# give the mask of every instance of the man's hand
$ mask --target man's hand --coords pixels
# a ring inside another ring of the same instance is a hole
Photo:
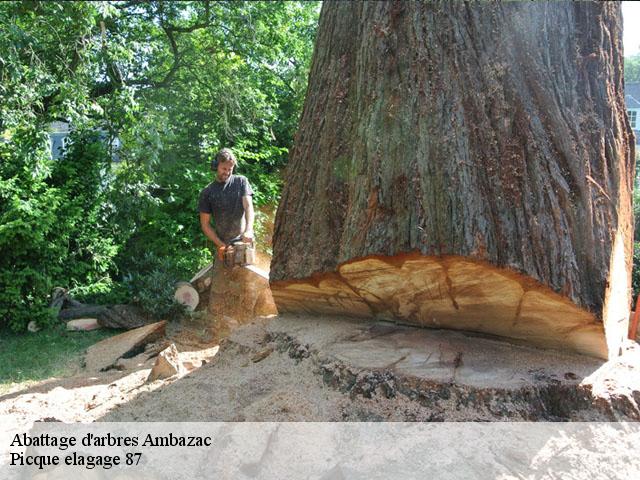
[[[254,235],[252,231],[247,231],[242,235],[241,240],[245,243],[252,243],[254,238]]]

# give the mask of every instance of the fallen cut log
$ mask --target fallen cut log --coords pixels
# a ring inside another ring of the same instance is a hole
[[[109,306],[99,305],[84,305],[80,306],[68,308],[59,312],[58,317],[59,319],[64,321],[82,318],[90,318],[105,315],[109,308]]]
[[[131,329],[140,327],[149,323],[150,319],[144,313],[140,308],[132,305],[112,305],[108,306],[96,305],[84,305],[82,306],[69,308],[59,312],[58,319],[65,321],[83,318],[97,318],[98,322],[102,327],[113,328]]]
[[[608,357],[603,325],[594,316],[530,277],[496,267],[488,263],[455,256],[443,257],[424,256],[419,254],[405,254],[391,257],[373,256],[341,264],[335,273],[321,274],[302,280],[272,282],[271,290],[279,312],[335,314],[354,317],[369,317],[427,327],[474,331],[507,338],[536,346],[570,350],[602,358]]]
[[[88,371],[100,371],[107,370],[113,366],[119,358],[129,358],[143,352],[146,345],[152,343],[165,336],[166,321],[161,321],[105,339],[93,345],[87,349],[85,360],[85,366]]]
[[[89,331],[101,328],[100,324],[96,318],[81,318],[79,319],[71,320],[67,322],[66,326],[68,331]]]
[[[178,282],[177,287],[174,294],[174,298],[176,302],[184,306],[189,311],[194,311],[198,305],[200,300],[198,292],[189,282]]]
[[[82,303],[74,299],[69,295],[67,290],[61,287],[54,287],[51,297],[50,307],[55,309],[59,311],[69,306],[72,307],[78,307],[83,305]]]
[[[213,263],[210,263],[202,269],[191,279],[189,283],[200,293],[204,292],[210,288],[212,271],[213,267]]]

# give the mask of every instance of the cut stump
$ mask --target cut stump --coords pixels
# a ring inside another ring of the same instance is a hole
[[[82,305],[69,308],[59,311],[58,318],[63,321],[73,320],[83,318],[96,318],[101,327],[121,329],[135,329],[150,323],[148,318],[140,308],[133,305],[126,305],[122,304],[105,306],[101,305]]]
[[[277,310],[270,289],[267,272],[252,265],[228,269],[221,266],[214,268],[209,299],[209,312],[217,319],[232,318],[241,324],[261,316],[277,315]]]

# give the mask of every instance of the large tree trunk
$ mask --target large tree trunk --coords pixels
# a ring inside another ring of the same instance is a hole
[[[603,325],[607,330],[608,355],[617,354],[627,333],[632,253],[632,210],[633,138],[624,107],[620,6],[616,3],[578,2],[433,3],[407,2],[324,2],[304,111],[291,156],[275,227],[271,279],[278,310],[372,315],[416,324],[474,330],[607,357]]]

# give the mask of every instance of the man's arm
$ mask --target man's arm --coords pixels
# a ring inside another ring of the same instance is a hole
[[[226,246],[224,242],[222,242],[218,236],[215,231],[211,226],[210,221],[211,214],[209,213],[200,212],[200,222],[201,228],[206,237],[213,241],[216,247],[220,248]]]
[[[242,240],[245,242],[249,242],[253,240],[254,235],[253,231],[254,217],[254,212],[251,195],[246,195],[242,197],[242,201],[245,214],[246,225],[245,226],[245,230],[242,236]]]

